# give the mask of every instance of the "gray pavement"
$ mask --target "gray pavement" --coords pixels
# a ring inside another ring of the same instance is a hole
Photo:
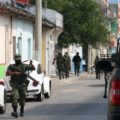
[[[52,77],[52,95],[50,99],[44,99],[42,102],[30,101],[26,103],[25,111],[25,115],[23,118],[19,117],[18,120],[107,120],[107,99],[103,99],[104,87],[104,81],[103,79],[99,80],[96,80],[94,74],[81,73],[80,76],[75,76],[72,74],[71,73],[70,78],[66,79],[59,80],[58,77]],[[7,110],[5,114],[0,116],[0,120],[10,120],[13,118],[10,116],[11,110],[11,103],[8,103],[7,108]]]
[[[82,73],[78,76],[76,76],[73,74],[70,75],[70,78],[66,79],[59,80],[58,78],[54,78],[53,80],[54,84],[52,85],[56,85],[57,84],[59,86],[53,86],[58,88],[56,89],[61,91],[56,91],[57,96],[61,96],[62,93],[64,97],[60,97],[58,102],[61,102],[65,104],[71,104],[69,105],[74,107],[68,108],[69,113],[71,113],[71,116],[67,115],[62,119],[64,120],[68,120],[66,119],[73,120],[107,120],[107,99],[105,99],[103,98],[104,90],[104,80],[102,76],[100,80],[95,78],[95,74],[90,74],[83,72],[85,73]]]
[[[80,81],[85,80],[96,80],[94,72],[93,74],[89,74],[86,72],[81,72],[79,76],[75,76],[72,72],[70,75],[70,77],[66,79],[66,78],[60,80],[58,76],[51,76],[52,81],[54,81],[56,85],[56,81],[57,83],[59,81],[60,85],[61,84],[72,82],[79,82],[76,80],[82,80]],[[60,82],[61,81],[63,82]]]

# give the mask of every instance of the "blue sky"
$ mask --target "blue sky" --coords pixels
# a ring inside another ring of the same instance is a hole
[[[119,1],[117,0],[109,0],[110,3],[117,3]]]

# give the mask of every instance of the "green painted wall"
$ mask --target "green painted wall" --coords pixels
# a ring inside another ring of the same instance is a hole
[[[0,65],[0,79],[3,78],[4,78],[5,72],[5,66],[4,65]]]

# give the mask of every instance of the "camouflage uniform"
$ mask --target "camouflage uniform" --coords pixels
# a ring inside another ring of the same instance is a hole
[[[98,64],[97,66],[99,59],[97,55],[96,58],[94,62],[95,69],[96,79],[100,79],[100,72]]]
[[[12,116],[17,117],[18,117],[17,113],[18,101],[18,96],[19,98],[19,103],[21,107],[20,109],[21,115],[22,116],[24,112],[24,108],[26,95],[26,91],[28,82],[26,76],[18,70],[19,68],[22,72],[26,72],[28,70],[32,70],[33,68],[32,66],[23,64],[24,63],[16,64],[17,63],[9,65],[7,70],[8,74],[10,71],[11,75],[10,73],[11,77],[10,84],[12,88],[12,105],[14,112],[13,111]],[[15,60],[18,60],[18,62],[21,58],[21,56],[19,55],[15,55]],[[18,72],[19,74],[20,75],[15,74],[15,72]],[[13,72],[14,74],[12,74]]]
[[[56,58],[56,63],[58,71],[59,78],[61,79],[63,77],[64,79],[64,58],[60,52]]]
[[[64,70],[66,78],[69,77],[69,72],[71,68],[71,60],[69,56],[68,57],[68,53],[65,53],[64,58]]]

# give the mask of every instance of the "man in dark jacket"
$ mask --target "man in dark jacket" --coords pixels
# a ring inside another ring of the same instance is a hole
[[[73,60],[74,66],[75,76],[77,72],[78,77],[79,75],[80,67],[81,57],[79,56],[79,52],[77,52],[75,56],[74,55],[72,62]]]

